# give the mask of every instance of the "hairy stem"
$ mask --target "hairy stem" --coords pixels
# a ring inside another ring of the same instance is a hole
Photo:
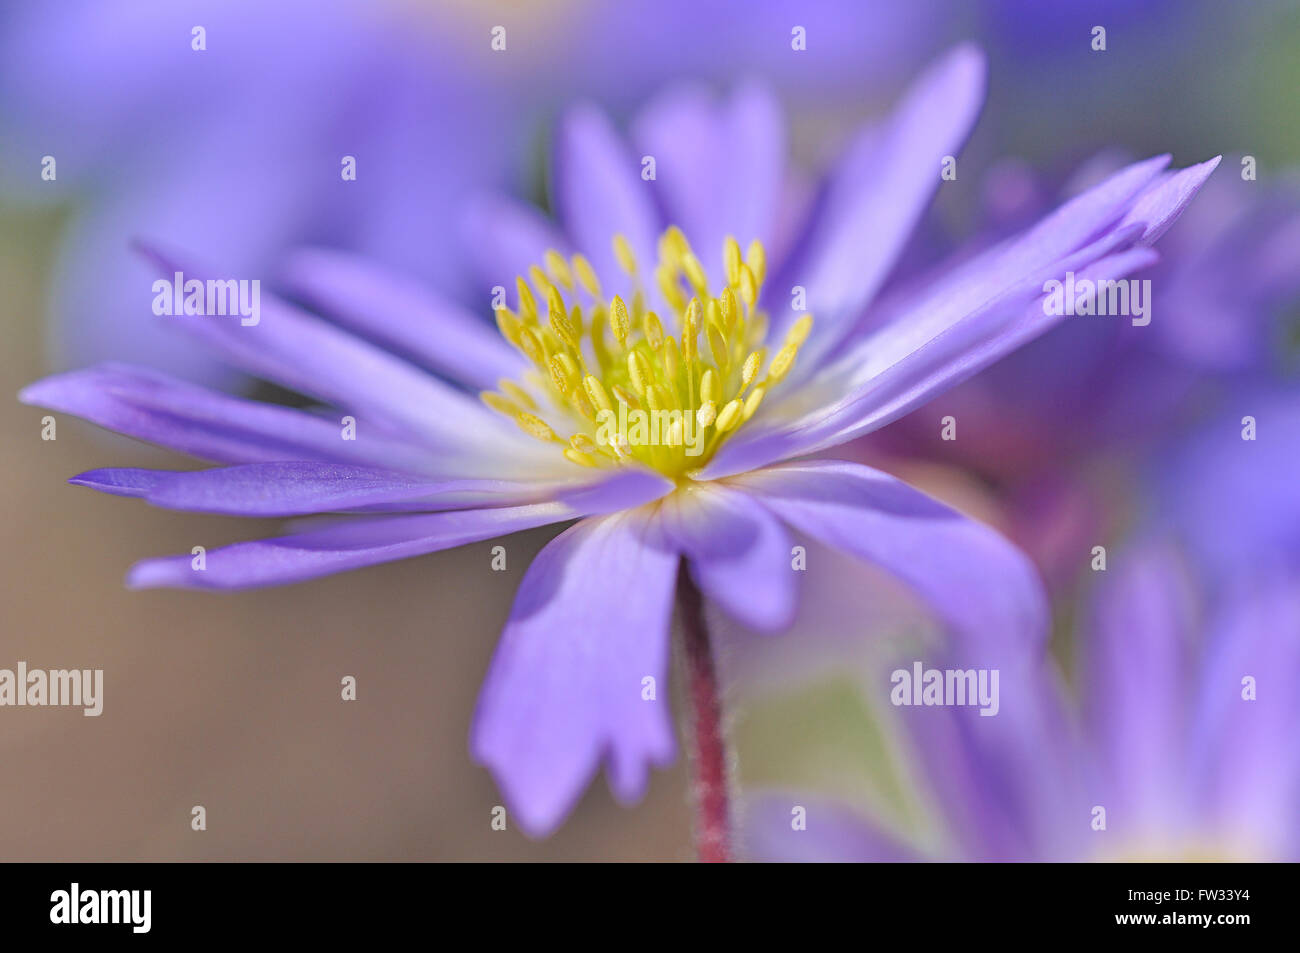
[[[705,619],[702,595],[691,578],[684,561],[678,575],[677,599],[682,633],[682,655],[686,673],[686,693],[689,711],[690,754],[693,774],[696,843],[699,860],[708,863],[729,862],[731,854],[728,754],[723,730],[718,678]]]

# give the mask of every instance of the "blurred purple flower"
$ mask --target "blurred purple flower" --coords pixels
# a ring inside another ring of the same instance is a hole
[[[632,127],[638,144],[659,161],[652,184],[601,112],[584,106],[567,113],[558,134],[553,193],[563,232],[529,209],[500,200],[475,222],[476,245],[500,255],[492,274],[524,273],[515,311],[498,302],[498,323],[514,350],[472,316],[338,252],[305,251],[291,263],[290,286],[334,324],[273,299],[255,326],[201,315],[177,319],[216,355],[356,418],[357,440],[345,441],[327,416],[231,398],[152,372],[112,365],[53,377],[27,388],[21,398],[232,467],[194,472],[111,469],[82,474],[73,482],[179,509],[253,516],[337,514],[283,537],[214,549],[199,572],[187,555],[146,561],[131,569],[130,585],[228,589],[293,582],[583,517],[544,548],[525,575],[481,697],[471,742],[476,757],[491,768],[525,831],[544,834],[559,823],[602,760],[617,797],[631,801],[645,789],[648,766],[673,757],[667,705],[642,700],[642,679],[666,677],[669,617],[679,562],[686,560],[701,591],[727,613],[755,629],[781,629],[794,614],[796,596],[787,526],[891,572],[914,588],[975,655],[1042,638],[1047,610],[1032,569],[1001,537],[877,470],[833,461],[785,462],[831,448],[897,418],[1055,324],[1042,305],[1043,281],[1066,272],[1116,278],[1157,259],[1149,244],[1174,220],[1216,162],[1166,173],[1167,156],[1134,164],[910,298],[890,297],[865,335],[854,332],[939,184],[942,158],[957,151],[975,121],[985,85],[982,56],[966,46],[947,55],[915,83],[893,115],[853,140],[782,259],[769,270],[760,243],[743,258],[728,232],[774,244],[785,140],[778,110],[760,90],[745,87],[723,103],[677,94],[653,105]],[[589,420],[614,394],[622,405],[681,406],[710,438],[698,460],[671,439],[650,447],[605,439]],[[792,310],[789,288],[803,286],[816,322]],[[483,397],[498,415],[431,371],[471,388],[502,388]],[[658,314],[675,315],[682,342],[661,327]]]
[[[990,719],[969,708],[898,708],[909,750],[920,765],[921,801],[935,808],[930,837],[912,837],[835,800],[790,793],[756,793],[747,806],[743,835],[752,859],[804,861],[937,860],[953,861],[1294,860],[1300,855],[1300,752],[1293,733],[1300,714],[1300,576],[1272,571],[1238,575],[1218,597],[1206,600],[1173,548],[1154,536],[1117,554],[1092,599],[1091,621],[1079,643],[1085,693],[1077,707],[1066,698],[1052,665],[1015,660],[1002,671],[1000,712]],[[793,806],[805,808],[806,830],[791,826]]]
[[[463,190],[503,181],[513,150],[498,91],[473,78],[472,57],[451,31],[396,5],[361,6],[341,0],[199,3],[95,1],[18,5],[5,9],[0,57],[0,113],[6,118],[0,160],[7,192],[77,204],[59,248],[51,283],[51,360],[60,369],[108,359],[145,363],[209,382],[231,382],[235,376],[184,335],[162,333],[148,306],[149,266],[130,252],[130,241],[144,235],[201,252],[239,275],[257,277],[289,247],[307,242],[354,249],[455,290],[464,270],[456,259],[457,237],[438,224],[452,217]],[[38,180],[44,154],[58,162],[55,182]],[[356,157],[356,180],[342,180],[342,160]],[[203,51],[191,49],[193,27],[206,30]]]

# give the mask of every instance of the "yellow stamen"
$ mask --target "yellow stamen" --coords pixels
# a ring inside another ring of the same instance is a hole
[[[800,348],[812,331],[812,318],[805,314],[792,324],[769,364],[764,343],[768,316],[757,307],[767,266],[763,247],[755,241],[742,257],[741,245],[730,235],[723,244],[724,280],[711,293],[708,274],[683,233],[674,226],[659,236],[658,259],[642,270],[624,236],[614,236],[613,247],[620,268],[633,279],[631,295],[605,298],[599,277],[587,257],[549,252],[517,282],[518,307],[495,309],[501,335],[526,356],[534,368],[524,383],[504,380],[480,398],[538,440],[559,444],[567,460],[585,468],[634,464],[650,467],[681,481],[705,465],[723,442],[758,410],[768,391],[788,375]],[[654,279],[648,286],[640,279],[643,274]]]

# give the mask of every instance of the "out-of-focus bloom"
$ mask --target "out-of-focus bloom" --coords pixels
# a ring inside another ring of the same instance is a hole
[[[782,629],[795,612],[796,582],[786,525],[893,573],[915,589],[977,658],[1031,645],[1045,632],[1045,606],[1033,570],[1002,538],[877,470],[808,457],[889,422],[1060,321],[1043,308],[1043,280],[1070,271],[1089,278],[1120,277],[1157,259],[1151,246],[1213,169],[1216,161],[1166,173],[1167,156],[1136,163],[911,298],[889,298],[866,335],[855,330],[939,183],[942,159],[958,150],[978,114],[984,83],[982,56],[965,46],[946,56],[913,86],[894,113],[851,144],[784,260],[766,260],[782,179],[784,139],[778,110],[762,92],[748,87],[722,103],[673,98],[655,105],[633,127],[658,161],[653,183],[598,110],[572,110],[559,128],[553,194],[564,230],[511,205],[478,226],[516,289],[514,309],[498,301],[499,340],[471,315],[384,277],[363,262],[335,252],[304,252],[290,268],[292,289],[335,322],[264,299],[259,324],[195,315],[179,320],[214,352],[259,376],[338,408],[329,417],[226,397],[158,374],[114,366],[56,376],[27,388],[22,399],[231,466],[192,473],[118,469],[84,473],[73,482],[179,509],[256,516],[336,515],[282,537],[212,550],[200,571],[188,555],[147,561],[131,569],[130,585],[228,589],[292,582],[586,516],[547,545],[525,574],[482,695],[471,739],[475,755],[492,769],[523,828],[538,834],[556,826],[601,761],[620,799],[639,797],[650,765],[670,759],[674,746],[666,703],[643,699],[643,680],[665,678],[672,593],[683,559],[703,593],[728,614],[757,629]],[[665,413],[659,440],[621,427],[632,411]],[[357,439],[340,439],[339,413],[351,417]],[[603,432],[601,410],[620,418],[618,433]],[[485,392],[482,403],[433,374]],[[757,239],[744,254],[729,233]],[[816,318],[792,308],[801,295]]]
[[[1073,860],[1295,860],[1300,854],[1300,751],[1293,734],[1300,710],[1300,577],[1271,572],[1241,575],[1215,599],[1207,600],[1168,543],[1150,540],[1117,553],[1092,602],[1091,621],[1079,640],[1085,696],[1078,709],[1067,699],[1050,664],[1035,668],[1017,660],[1002,669],[999,713],[987,719],[971,708],[898,708],[910,760],[920,766],[917,801],[929,807],[930,821],[906,833],[834,799],[775,793],[757,794],[747,807],[743,841],[754,860],[869,860],[1050,861]],[[803,830],[791,824],[795,806],[804,808]],[[882,677],[871,688],[883,696],[890,688]]]
[[[141,235],[196,250],[242,277],[269,277],[269,267],[290,247],[312,242],[355,250],[452,289],[463,276],[456,235],[438,224],[452,218],[464,191],[500,183],[512,162],[514,124],[470,52],[446,23],[395,4],[316,0],[177,3],[170,0],[74,1],[53,6],[35,3],[7,5],[0,33],[0,109],[6,128],[0,143],[0,170],[7,193],[74,204],[51,277],[51,360],[60,369],[108,359],[149,364],[207,382],[232,381],[232,373],[184,335],[161,332],[149,308],[150,269],[128,246]],[[56,180],[41,179],[43,156],[55,160]],[[355,158],[356,178],[342,177],[347,156]]]
[[[1294,393],[1263,390],[1243,397],[1240,406],[1207,415],[1191,434],[1155,444],[1141,464],[1132,504],[1140,512],[1127,545],[1112,547],[1104,572],[1094,573],[1074,630],[1077,692],[1068,691],[1053,664],[1007,654],[1001,667],[1000,712],[988,719],[970,708],[880,708],[919,769],[914,799],[928,808],[929,822],[908,826],[836,800],[787,794],[759,794],[750,805],[745,831],[751,856],[768,859],[1127,860],[1195,859],[1294,860],[1300,857],[1300,746],[1294,731],[1300,711],[1300,510],[1294,488],[1300,480],[1300,403]],[[882,699],[889,691],[876,658],[869,692]],[[792,805],[806,809],[806,830],[791,828]],[[1243,439],[1243,412],[1257,423],[1253,439]],[[956,668],[971,668],[960,650],[945,655]]]

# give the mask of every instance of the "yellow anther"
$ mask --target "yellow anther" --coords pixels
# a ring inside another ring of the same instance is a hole
[[[553,294],[558,294],[558,291],[542,269],[535,265],[529,267],[528,271],[532,285],[541,296],[549,301]]]
[[[610,312],[610,325],[616,339],[620,345],[625,345],[631,327],[631,323],[625,303],[620,296],[615,296],[612,301]]]
[[[682,317],[682,333],[681,348],[683,356],[688,362],[693,361],[698,353],[697,341],[702,319],[702,306],[697,298],[692,298]]]
[[[537,311],[535,299],[527,284],[521,276],[515,279],[519,301],[519,317],[524,323],[531,324],[537,322]]]
[[[584,388],[594,408],[598,411],[612,411],[612,405],[604,386],[598,378],[588,375],[584,380]]]
[[[657,411],[671,408],[672,402],[666,390],[659,383],[654,383],[649,386],[646,393],[646,398],[648,406],[651,411]]]
[[[601,295],[601,287],[597,276],[592,266],[587,258],[580,254],[575,254],[572,259],[573,270],[576,274],[577,279],[585,291],[593,298],[599,299]]]
[[[515,406],[512,402],[496,392],[486,391],[480,393],[480,399],[490,408],[504,415],[513,419],[521,412],[519,407]]]
[[[534,327],[525,326],[521,328],[519,347],[526,357],[534,363],[540,365],[545,361],[545,352],[539,335]]]
[[[519,414],[515,419],[521,430],[530,435],[544,441],[555,442],[559,441],[558,437],[550,426],[540,418],[533,414],[525,412]]]
[[[579,452],[588,454],[601,452],[592,437],[585,433],[575,433],[570,437],[569,442],[571,448]]]
[[[508,308],[498,308],[495,313],[498,329],[506,340],[516,347],[520,347],[520,334],[522,327],[521,323]]]
[[[716,297],[710,294],[705,269],[681,230],[673,226],[660,235],[657,261],[637,263],[628,240],[619,234],[612,242],[619,267],[632,277],[632,291],[608,299],[588,258],[549,251],[516,282],[519,306],[494,308],[500,333],[532,362],[533,368],[519,381],[504,380],[479,396],[488,407],[512,419],[525,433],[560,446],[565,458],[577,466],[600,467],[632,463],[649,466],[679,481],[705,464],[732,432],[758,410],[767,392],[790,372],[799,348],[811,333],[811,316],[795,316],[774,359],[763,345],[769,317],[758,306],[766,265],[762,244],[752,243],[746,255],[734,237],[728,236],[722,247],[725,278]],[[646,429],[624,417],[617,427],[609,427],[609,414],[617,411],[650,411],[654,424]],[[652,275],[665,303],[650,311],[652,291],[641,279]],[[699,443],[699,428],[713,428],[707,441]]]
[[[699,293],[703,294],[707,287],[707,277],[700,261],[693,253],[687,252],[682,259],[682,267],[689,282]]]
[[[536,409],[536,403],[530,394],[516,383],[508,379],[503,378],[498,381],[498,388],[518,405],[530,409]]]
[[[575,316],[580,321],[580,310],[573,316],[566,312],[562,301],[557,308],[553,306],[549,313],[549,323],[551,328],[562,342],[570,347],[578,349],[581,335],[581,325],[575,323]]]
[[[797,347],[806,340],[811,330],[813,319],[812,314],[804,314],[790,327],[785,338],[785,344],[792,344]]]
[[[620,385],[614,383],[610,388],[613,392],[616,399],[630,408],[640,408],[640,402],[636,397]]]
[[[646,356],[639,349],[629,352],[627,361],[630,380],[634,389],[638,395],[645,396],[649,387],[653,382],[653,370]]]
[[[552,356],[549,362],[552,382],[558,391],[563,395],[567,396],[573,389],[578,379],[578,370],[573,360],[566,354],[561,352]]]
[[[598,418],[596,412],[584,389],[575,389],[569,396],[571,402],[574,407],[583,418],[588,421],[594,421]]]
[[[726,287],[718,299],[718,307],[723,328],[729,332],[735,327],[740,314],[740,309],[734,293],[731,287]]]
[[[739,425],[743,411],[743,403],[738,399],[733,399],[726,404],[718,414],[716,421],[716,428],[721,433],[727,432]]]
[[[660,257],[671,267],[680,267],[682,258],[691,252],[690,245],[681,229],[674,225],[669,227],[662,235],[659,241],[659,249]]]
[[[571,447],[567,447],[563,452],[565,458],[576,464],[587,467],[595,468],[600,465],[597,458],[577,450]]]
[[[728,343],[725,335],[716,323],[709,323],[706,328],[706,335],[714,361],[718,368],[725,371],[728,367],[730,362]]]
[[[751,268],[747,264],[741,266],[739,288],[741,297],[749,311],[753,312],[757,298],[757,282]]]
[[[545,251],[544,258],[545,268],[551,278],[569,290],[574,290],[573,277],[568,264],[562,255],[554,249]]]
[[[615,254],[621,268],[630,276],[636,277],[637,271],[637,264],[635,256],[625,236],[620,233],[615,235],[613,239],[613,246]]]
[[[661,293],[665,299],[675,311],[680,311],[685,303],[685,296],[677,280],[677,273],[672,269],[661,266],[655,272],[656,281]]]
[[[755,238],[750,244],[747,251],[746,262],[757,284],[761,286],[765,278],[766,272],[766,257],[765,250],[761,242]]]
[[[678,344],[675,338],[669,337],[665,339],[664,348],[661,356],[665,374],[669,383],[675,385],[681,366],[681,355]]]
[[[668,447],[680,447],[683,442],[683,423],[681,418],[677,418],[672,421],[665,436],[665,442]]]
[[[701,378],[700,389],[700,397],[702,402],[717,402],[720,398],[720,392],[717,374],[710,368],[705,371]]]
[[[793,365],[798,349],[798,345],[786,344],[781,348],[773,359],[767,373],[767,382],[772,383],[777,383],[785,377]]]
[[[643,329],[647,342],[653,350],[658,351],[664,342],[664,334],[662,324],[656,313],[652,311],[647,311],[643,320]]]
[[[730,286],[735,286],[739,280],[739,269],[742,262],[740,246],[734,236],[727,236],[724,245],[724,261],[726,282]]]

